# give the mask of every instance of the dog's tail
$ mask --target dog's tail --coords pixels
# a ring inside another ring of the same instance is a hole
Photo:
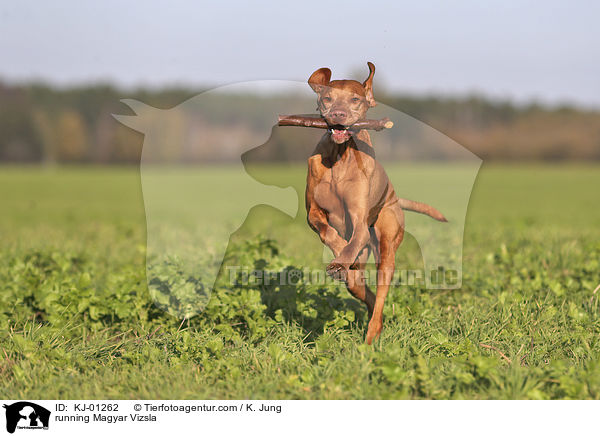
[[[442,213],[433,207],[424,203],[409,200],[405,199],[399,198],[399,204],[402,209],[408,210],[424,214],[429,216],[439,221],[443,222],[447,222],[447,220]]]

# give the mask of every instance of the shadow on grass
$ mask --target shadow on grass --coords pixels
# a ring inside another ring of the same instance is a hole
[[[238,274],[233,288],[259,290],[262,302],[266,307],[266,315],[276,321],[297,325],[305,331],[310,340],[314,340],[330,327],[349,328],[354,326],[361,330],[366,327],[366,309],[362,303],[350,296],[343,283],[319,280],[317,284],[312,283],[309,277],[305,277],[304,271],[280,255],[277,247],[273,240],[259,240],[251,244],[246,244],[245,254],[256,254],[251,267]]]

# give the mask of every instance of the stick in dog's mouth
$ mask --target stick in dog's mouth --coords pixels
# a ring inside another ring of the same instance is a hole
[[[330,125],[322,116],[316,117],[313,115],[279,115],[278,120],[278,126],[293,126],[319,128],[322,129],[349,130],[353,132],[363,129],[369,129],[379,131],[392,128],[394,124],[388,117],[377,120],[359,120],[350,126],[336,125]]]

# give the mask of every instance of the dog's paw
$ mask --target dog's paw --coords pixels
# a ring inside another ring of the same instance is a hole
[[[382,329],[383,326],[381,322],[377,323],[374,323],[372,319],[368,324],[368,328],[365,340],[368,345],[370,345],[381,336]]]
[[[331,262],[327,267],[326,271],[328,275],[334,279],[334,280],[345,281],[347,280],[347,271],[345,267],[341,264],[336,262]]]

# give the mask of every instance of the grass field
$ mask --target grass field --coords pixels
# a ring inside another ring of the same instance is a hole
[[[254,283],[232,286],[221,280],[202,313],[183,322],[154,307],[146,283],[146,228],[140,174],[134,168],[70,168],[0,167],[0,236],[0,397],[18,399],[82,398],[259,399],[515,399],[600,398],[600,322],[597,287],[600,283],[600,167],[590,165],[540,166],[483,166],[472,194],[465,227],[463,287],[458,290],[428,290],[421,286],[395,287],[388,296],[382,338],[373,348],[363,344],[366,312],[338,285],[319,286],[303,281],[281,287]],[[230,262],[263,268],[275,274],[307,266],[306,249],[320,250],[318,238],[307,229],[301,203],[299,216],[293,220],[268,207],[254,208],[244,226],[232,238],[227,256]],[[302,193],[305,169],[301,166],[260,168],[261,175],[268,183],[290,185]],[[397,265],[419,267],[421,260],[416,241],[409,236],[399,251]],[[435,181],[444,170],[431,166],[389,166],[389,175],[413,173]],[[232,170],[224,168],[211,173],[218,178]]]

